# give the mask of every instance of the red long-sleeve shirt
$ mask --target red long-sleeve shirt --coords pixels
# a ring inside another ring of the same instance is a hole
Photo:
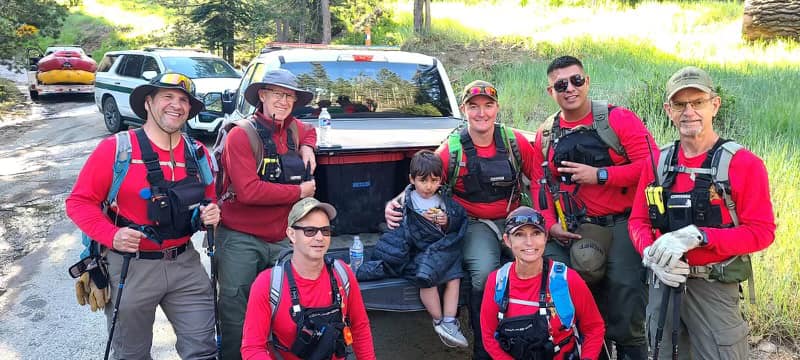
[[[587,286],[578,273],[568,267],[567,272],[567,283],[570,295],[575,311],[575,322],[583,339],[581,351],[581,359],[597,359],[600,353],[605,333],[605,325],[592,295]],[[497,339],[493,338],[499,322],[497,315],[500,307],[494,300],[497,269],[488,276],[481,306],[481,314],[480,319],[482,338],[485,349],[494,360],[513,360],[512,356],[502,350]],[[532,301],[538,301],[541,282],[541,276],[549,276],[544,272],[535,277],[527,279],[520,279],[516,273],[516,261],[509,270],[509,298]],[[532,306],[510,303],[505,318],[534,314],[540,309],[536,306]],[[567,337],[571,333],[561,329],[561,321],[556,317],[551,317],[551,326],[554,342],[558,343]],[[556,356],[554,360],[561,360],[573,350],[574,342],[565,346]]]
[[[291,299],[288,280],[284,279],[279,303],[274,323],[271,322],[272,314],[269,301],[271,269],[267,269],[258,276],[252,285],[244,322],[241,351],[244,360],[253,360],[276,359],[272,346],[268,347],[269,334],[272,332],[281,344],[290,348],[296,336],[297,326],[290,315]],[[375,360],[375,356],[370,326],[357,281],[349,266],[346,266],[350,285],[349,297],[343,294],[344,314],[349,317],[353,340],[353,348],[358,360]],[[331,305],[331,284],[326,265],[317,279],[304,279],[291,267],[298,287],[301,307],[310,308],[326,307]],[[288,360],[298,359],[293,353],[278,350],[283,359]],[[341,288],[342,284],[337,277],[337,283]]]
[[[292,205],[299,200],[301,192],[300,185],[280,184],[261,180],[257,174],[256,161],[247,135],[244,130],[234,127],[227,136],[221,165],[224,169],[235,190],[235,197],[221,203],[222,224],[230,229],[253,235],[267,242],[278,242],[285,238],[285,231],[287,227],[287,217]],[[298,148],[304,145],[316,148],[316,132],[314,128],[289,116],[273,134],[273,140],[280,155],[288,152],[287,137],[287,128],[291,122],[295,122],[298,130],[297,138],[299,139]],[[260,111],[254,115],[259,122],[268,128],[272,128],[272,121],[264,116]]]
[[[716,228],[704,227],[700,228],[707,234],[708,245],[687,251],[686,258],[690,265],[703,265],[719,262],[734,256],[757,252],[767,247],[774,241],[775,221],[769,189],[768,175],[763,161],[750,151],[742,149],[733,156],[729,169],[732,200],[735,204],[740,226],[728,228]],[[660,233],[652,227],[648,214],[645,189],[654,179],[653,166],[648,163],[643,169],[629,223],[629,231],[632,242],[639,253],[652,244]],[[694,187],[694,182],[687,173],[677,173],[672,191],[677,192],[690,192]],[[704,153],[687,159],[682,148],[678,152],[678,164],[695,168],[701,167],[708,154]],[[723,224],[732,224],[731,218],[723,199],[716,197],[710,203],[722,207]]]
[[[519,204],[513,204],[507,211],[508,203],[508,199],[503,199],[488,203],[478,203],[470,202],[454,194],[453,199],[463,207],[469,216],[484,219],[497,219],[506,217],[508,212],[519,206]],[[537,164],[541,164],[541,161],[535,163],[533,149],[526,137],[517,131],[513,131],[515,136],[522,160],[521,171],[531,180]],[[495,156],[497,150],[493,139],[491,144],[487,146],[481,146],[475,145],[477,156],[483,158],[491,158]],[[447,172],[450,157],[448,144],[445,141],[436,151],[442,160],[445,172]],[[464,183],[461,177],[467,173],[467,166],[464,165],[459,168],[458,178],[455,185],[455,189],[461,192],[465,191]],[[462,164],[466,164],[467,160],[466,152],[462,157]],[[449,182],[447,178],[449,174],[444,174],[443,182]],[[511,153],[511,149],[507,150]]]
[[[114,236],[120,227],[114,224],[112,220],[102,212],[100,205],[105,201],[113,181],[113,170],[116,152],[116,136],[110,136],[100,142],[87,160],[79,174],[72,192],[66,200],[66,213],[79,228],[91,238],[107,247],[112,248]],[[128,172],[121,184],[116,201],[117,206],[114,210],[120,215],[137,224],[152,224],[147,217],[147,200],[140,196],[141,190],[151,188],[146,178],[147,172],[145,165],[141,161],[142,157],[135,131],[130,130],[131,156]],[[173,151],[175,160],[179,165],[172,170],[167,164],[171,161],[169,151],[160,148],[151,142],[151,146],[162,164],[161,169],[164,175],[165,180],[178,181],[186,177],[185,161],[184,152],[185,143],[183,137]],[[143,238],[138,249],[145,251],[154,251],[184,244],[191,238],[187,236],[177,239],[164,240],[160,248],[155,242]],[[214,183],[206,187],[205,197],[215,202]],[[202,148],[206,155],[205,159],[210,162],[210,155],[202,144],[196,143]]]
[[[632,206],[634,193],[642,168],[642,164],[649,162],[650,151],[658,154],[658,149],[652,136],[643,123],[632,111],[622,107],[615,107],[609,111],[609,124],[619,139],[631,163],[611,149],[608,150],[612,160],[615,165],[607,167],[608,179],[604,185],[594,184],[581,184],[576,197],[585,204],[588,216],[601,216],[623,213]],[[538,199],[541,185],[539,181],[543,178],[543,170],[541,166],[544,160],[542,150],[542,133],[544,129],[540,127],[537,132],[533,147],[534,153],[533,161],[536,165],[533,174],[531,188],[533,198]],[[546,190],[548,209],[543,212],[538,201],[533,201],[535,208],[541,211],[548,225],[558,223],[550,192]],[[571,129],[581,125],[592,127],[593,116],[591,112],[583,118],[574,122],[567,122],[562,116],[559,120],[561,129]],[[559,164],[553,164],[554,149],[551,144],[548,156],[549,168],[553,177],[557,177]],[[562,183],[559,188],[573,193],[575,185],[566,185]],[[645,140],[647,135],[651,141]]]

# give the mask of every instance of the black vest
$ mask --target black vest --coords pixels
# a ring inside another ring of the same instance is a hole
[[[479,157],[473,142],[466,128],[461,131],[460,136],[463,151],[466,157],[467,174],[461,176],[465,191],[461,192],[454,189],[453,193],[464,200],[475,203],[489,203],[510,198],[517,180],[517,176],[509,159],[509,150],[505,146],[499,125],[494,128],[494,141],[496,149],[495,157],[489,158]]]

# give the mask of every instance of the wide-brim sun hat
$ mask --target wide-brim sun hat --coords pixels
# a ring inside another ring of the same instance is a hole
[[[570,255],[571,267],[578,272],[587,283],[592,284],[601,281],[605,276],[608,253],[613,239],[612,232],[605,228],[598,225],[590,224],[582,224],[579,231],[583,237],[574,241],[570,248]]]
[[[129,103],[132,110],[140,119],[147,120],[147,112],[144,105],[146,96],[151,94],[157,89],[175,89],[180,90],[187,94],[189,98],[191,106],[187,119],[191,119],[201,112],[205,106],[203,102],[195,96],[195,85],[193,81],[185,75],[178,73],[162,73],[151,79],[149,83],[143,84],[136,87],[132,92],[129,98]]]
[[[260,81],[252,83],[246,88],[244,95],[246,101],[254,106],[259,106],[260,102],[258,91],[264,88],[268,85],[272,85],[288,89],[295,91],[297,99],[293,106],[292,110],[305,106],[310,103],[313,98],[313,93],[307,90],[300,88],[296,76],[288,70],[284,69],[276,69],[266,72]]]

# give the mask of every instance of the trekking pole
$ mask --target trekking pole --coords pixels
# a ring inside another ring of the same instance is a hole
[[[657,360],[659,356],[660,348],[660,344],[662,340],[663,336],[663,332],[665,324],[670,298],[671,293],[671,289],[665,285],[664,286],[661,299],[661,306],[657,326],[656,334],[655,345],[653,349],[653,360]],[[677,326],[673,322],[673,327]]]
[[[673,313],[672,326],[672,360],[678,360],[678,338],[679,334],[680,326],[678,325],[680,321],[680,309],[682,298],[682,293],[685,288],[685,284],[683,284],[678,287],[672,290]]]
[[[215,242],[214,235],[215,227],[210,225],[206,232],[207,240],[207,254],[210,260],[210,276],[212,287],[212,294],[213,298],[216,341],[218,356],[218,358],[221,358],[221,329],[219,317],[217,293],[217,272],[214,258],[215,252]]]
[[[108,360],[110,352],[114,331],[118,316],[118,311],[124,287],[125,282],[127,275],[131,258],[135,255],[132,253],[126,253],[122,255],[123,257],[123,261],[121,269],[119,285],[112,316],[112,320],[108,339],[105,350],[105,354],[104,359]]]

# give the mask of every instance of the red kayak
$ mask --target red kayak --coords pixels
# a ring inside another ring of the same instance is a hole
[[[96,61],[76,50],[60,50],[42,58],[38,63],[38,70],[40,73],[54,70],[80,70],[93,73],[97,70]]]

